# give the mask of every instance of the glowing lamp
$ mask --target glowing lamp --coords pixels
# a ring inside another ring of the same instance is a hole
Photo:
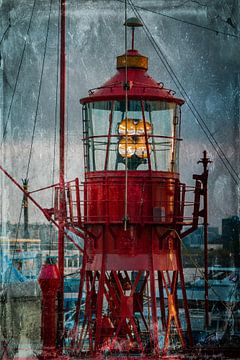
[[[144,158],[144,159],[148,157],[147,150],[146,141],[144,136],[141,136],[137,138],[135,145],[135,154],[140,158]],[[149,153],[151,153],[151,146],[152,145],[148,144]]]
[[[136,135],[144,135],[145,133],[144,127],[144,123],[143,120],[140,120],[136,126]],[[146,126],[146,131],[147,135],[150,135],[152,132],[152,126],[149,122],[145,122]]]
[[[125,158],[127,157],[128,158],[132,157],[135,151],[135,144],[132,138],[130,137],[128,137],[126,141],[126,138],[122,138],[119,142],[118,146],[118,150],[120,155]]]
[[[126,135],[127,132],[127,135],[135,135],[136,127],[133,120],[131,119],[127,119],[127,122],[126,119],[123,119],[119,125],[118,131],[120,135]]]

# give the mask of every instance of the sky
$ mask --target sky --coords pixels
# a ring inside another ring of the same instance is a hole
[[[239,76],[240,69],[239,52],[239,13],[237,0],[188,1],[134,0],[134,5],[151,10],[138,9],[145,23],[201,118],[207,125],[209,130],[229,162],[233,169],[227,170],[217,153],[210,143],[187,104],[182,106],[182,136],[180,164],[181,181],[193,186],[192,173],[201,173],[202,169],[197,162],[202,156],[203,150],[207,150],[212,163],[209,167],[209,223],[213,226],[221,226],[221,218],[239,214],[238,178],[239,170]],[[2,139],[5,126],[7,130],[1,148],[1,163],[19,182],[28,175],[31,190],[46,186],[58,180],[58,132],[59,106],[57,84],[58,58],[57,54],[58,34],[58,1],[52,0],[51,11],[50,6],[51,2],[47,0],[37,0],[33,11],[34,0],[1,0],[1,35],[6,31],[10,17],[11,25],[3,38],[0,46],[1,58],[0,80],[1,126],[0,134]],[[124,53],[124,4],[120,1],[106,0],[88,1],[66,0],[67,10],[66,54],[67,64],[66,179],[72,179],[78,176],[83,180],[82,132],[81,107],[78,100],[86,96],[89,89],[100,86],[116,72],[116,56]],[[149,57],[149,74],[158,81],[162,81],[166,87],[177,91],[176,96],[182,97],[173,80],[173,73],[169,74],[142,28],[136,32],[136,48],[143,54]],[[2,176],[1,181],[1,217],[3,221],[17,222],[19,217],[22,194]],[[51,207],[51,191],[36,196],[43,206]],[[31,205],[30,210],[30,222],[43,222],[43,216]],[[135,16],[130,5],[128,5],[128,17]],[[35,127],[32,150],[31,146],[34,123]]]

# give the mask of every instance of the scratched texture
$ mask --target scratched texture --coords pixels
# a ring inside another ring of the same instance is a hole
[[[28,175],[31,189],[35,189],[57,181],[58,159],[58,151],[57,144],[54,157],[54,135],[56,130],[56,144],[58,140],[58,126],[55,121],[58,116],[59,102],[56,103],[57,83],[58,1],[53,0],[51,12],[45,60],[42,76],[40,96],[39,91],[50,4],[49,0],[36,0],[29,33],[27,34],[34,0],[0,0],[1,8],[1,39],[10,19],[11,27],[6,33],[0,45],[1,58],[0,81],[1,123],[0,134],[4,141],[1,151],[1,162],[12,175],[19,181]],[[239,6],[237,0],[187,1],[135,0],[134,4],[189,22],[217,30],[214,32],[150,12],[139,10],[153,36],[184,88],[237,174],[239,174],[239,38],[221,34],[223,32],[239,36]],[[97,0],[93,1],[67,0],[67,114],[66,177],[70,179],[83,174],[83,163],[81,137],[81,111],[79,99],[87,94],[88,89],[99,86],[115,73],[115,57],[124,52],[124,6],[122,2]],[[205,148],[213,162],[210,167],[209,186],[210,209],[209,214],[210,224],[220,226],[222,218],[239,213],[238,188],[232,177],[223,165],[220,159],[187,106],[182,107],[182,136],[184,140],[181,147],[181,180],[191,185],[192,172],[201,172],[201,166],[196,164]],[[149,57],[149,74],[169,88],[177,90],[172,78],[157,55],[142,29],[136,32],[136,48]],[[9,221],[13,223],[18,221],[22,195],[5,179],[1,176],[1,217],[3,222]],[[30,222],[44,222],[41,215],[30,205]],[[45,206],[49,206],[50,198],[49,193],[36,197]],[[29,159],[34,123],[35,131],[30,159]],[[134,15],[129,5],[129,17]],[[27,175],[28,161],[30,170]],[[176,95],[181,96],[178,90]]]
[[[8,122],[3,155],[5,165],[18,180],[25,177],[29,155],[35,117],[36,123],[32,152],[29,169],[29,179],[31,189],[47,185],[52,182],[53,176],[56,82],[57,76],[57,56],[58,2],[54,0],[52,5],[45,61],[37,117],[36,112],[50,4],[48,0],[36,1],[29,34],[27,34],[33,4],[32,0],[2,0],[1,33],[6,29],[10,17],[11,27],[3,39],[1,46],[2,63],[1,74],[3,116],[2,126]],[[239,156],[237,151],[239,144],[239,39],[203,29],[156,14],[140,10],[146,24],[184,88],[237,173],[239,169]],[[66,171],[68,179],[82,175],[83,167],[81,136],[81,113],[79,99],[87,94],[87,90],[100,85],[115,72],[115,56],[124,52],[124,4],[117,1],[84,1],[68,0],[67,5],[67,121]],[[210,191],[210,224],[220,226],[221,218],[238,213],[237,187],[190,111],[186,105],[183,108],[183,117],[181,157],[181,180],[191,183],[191,172],[200,171],[200,166],[196,164],[205,148],[214,162],[210,167],[209,187]],[[177,18],[238,36],[238,1],[143,1],[137,0],[134,4]],[[142,29],[136,33],[136,47],[150,58],[149,73],[158,80],[164,82],[165,86],[177,90],[176,86],[157,55]],[[4,220],[18,221],[21,194],[5,181],[5,189],[2,213]],[[38,212],[31,208],[30,221],[43,221]],[[55,162],[55,180],[57,179],[58,149],[56,149]],[[42,194],[42,201],[47,203],[48,197]],[[16,82],[20,61],[22,61],[17,82]],[[129,17],[134,14],[129,6]]]

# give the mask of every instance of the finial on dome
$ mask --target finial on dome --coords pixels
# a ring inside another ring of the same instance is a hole
[[[143,25],[141,21],[137,18],[136,17],[132,17],[128,19],[127,19],[125,23],[124,22],[124,26],[131,27],[132,29],[132,50],[134,50],[134,36],[135,28],[138,27],[142,27]]]

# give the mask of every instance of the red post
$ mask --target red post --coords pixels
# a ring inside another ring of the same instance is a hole
[[[58,327],[57,342],[60,349],[62,346],[62,342],[64,322],[64,236],[65,214],[65,200],[64,177],[64,173],[65,171],[64,167],[65,163],[64,159],[65,147],[65,99],[66,77],[66,66],[65,47],[66,7],[65,0],[60,0],[61,18],[61,35],[60,58],[60,132],[59,134],[60,138],[59,161],[59,175],[60,197],[60,207],[59,222],[58,245],[58,262],[60,277],[60,284],[58,294]]]
[[[166,315],[165,311],[164,296],[163,285],[162,276],[162,272],[160,271],[158,271],[158,286],[159,290],[160,306],[161,314],[162,330],[165,331],[166,329]]]
[[[77,221],[78,225],[80,225],[81,227],[82,223],[81,210],[80,197],[79,180],[80,179],[76,178],[75,181],[76,200],[77,217]]]
[[[208,290],[208,189],[207,185],[208,179],[208,164],[212,162],[207,157],[207,153],[205,150],[203,153],[203,158],[198,162],[203,164],[202,182],[203,186],[203,199],[204,205],[203,210],[203,216],[204,238],[204,266],[205,288],[205,328],[208,328],[209,324],[209,316],[208,312],[209,312]]]
[[[42,355],[44,359],[53,359],[56,355],[56,296],[60,281],[59,271],[57,265],[53,263],[52,258],[47,258],[46,263],[42,267],[38,280],[42,291],[42,330],[43,350]]]

